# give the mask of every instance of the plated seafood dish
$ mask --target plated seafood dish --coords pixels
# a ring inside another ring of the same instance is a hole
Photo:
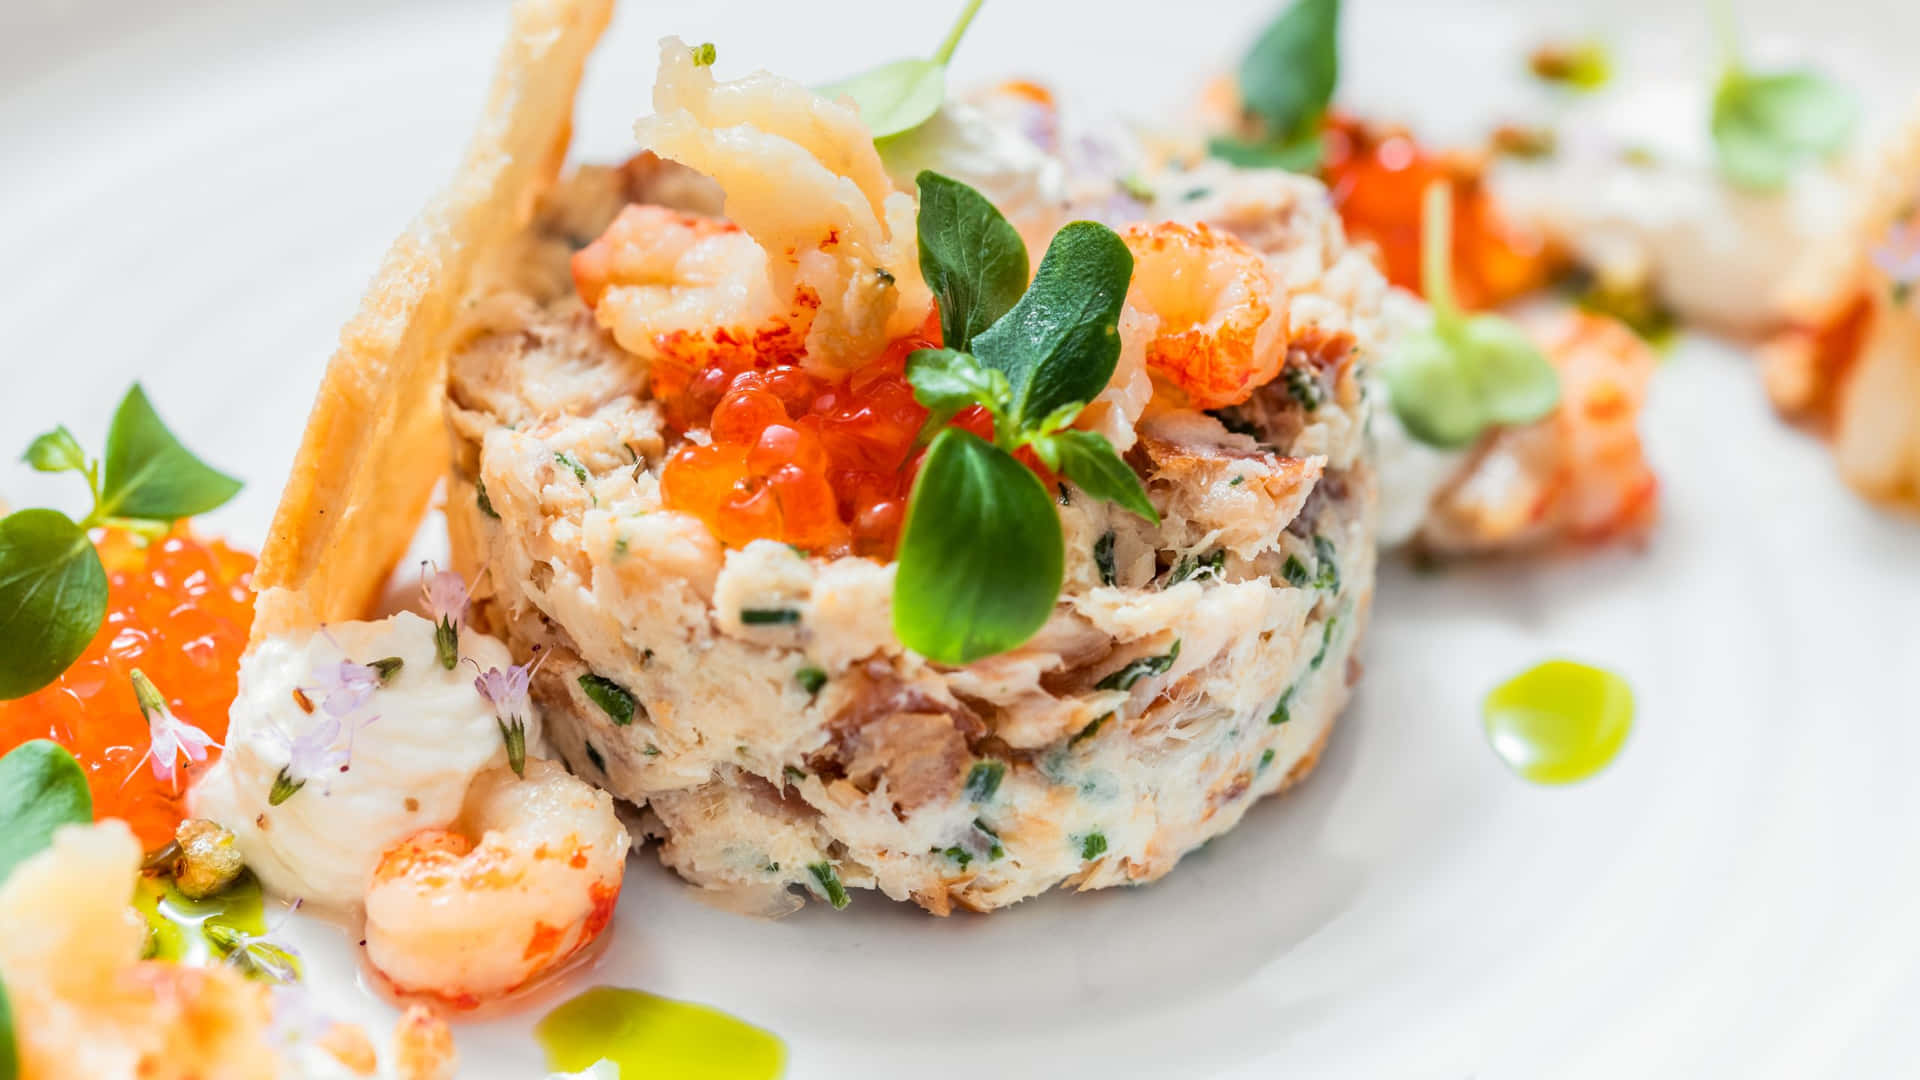
[[[1636,567],[1716,549],[1684,431],[1716,425],[1701,404],[1691,348],[1719,349],[1713,407],[1764,399],[1780,416],[1744,426],[1807,478],[1828,476],[1889,611],[1911,593],[1920,429],[1920,110],[1756,46],[1725,9],[1699,115],[1668,143],[1623,134],[1652,113],[1613,45],[1527,28],[1514,91],[1475,136],[1416,124],[1368,87],[1362,1],[1293,0],[1213,42],[1149,121],[1103,103],[1097,65],[998,70],[977,38],[1014,12],[967,0],[929,53],[846,74],[633,4],[606,45],[613,0],[516,0],[479,123],[454,176],[391,247],[324,366],[286,472],[232,450],[157,365],[114,400],[105,424],[36,418],[0,526],[0,913],[0,1015],[0,1079],[894,1076],[930,1051],[901,1005],[822,1012],[862,986],[980,1009],[957,1028],[1054,1076],[1074,1061],[1123,1075],[1394,1074],[1390,1045],[1343,1059],[1282,1038],[1221,1057],[1182,1033],[1127,1059],[1068,1014],[1172,1015],[1174,988],[1272,984],[1319,927],[1366,922],[1376,848],[1339,816],[1350,803],[1448,827],[1398,865],[1429,867],[1476,829],[1455,812],[1491,789],[1601,814],[1670,737],[1633,735],[1637,708],[1678,724],[1665,662],[1577,584],[1648,607],[1668,603]],[[1463,1069],[1536,1076],[1554,1057],[1466,1058]],[[994,1003],[988,980],[1026,958],[1033,974]],[[1121,959],[1095,933],[1163,944]],[[261,490],[264,528],[229,521]],[[1490,751],[1461,756],[1445,740],[1466,729]],[[883,55],[911,47],[864,28]]]

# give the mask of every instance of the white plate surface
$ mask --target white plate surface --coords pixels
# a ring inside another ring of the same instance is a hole
[[[609,949],[550,997],[603,981],[711,1003],[772,1029],[790,1044],[793,1078],[885,1076],[1787,1077],[1909,1075],[1920,1054],[1920,783],[1920,527],[1864,507],[1837,485],[1821,447],[1773,420],[1748,362],[1732,349],[1690,340],[1659,373],[1648,423],[1666,516],[1648,549],[1421,575],[1385,567],[1360,692],[1309,785],[1263,807],[1160,884],[1135,891],[1045,898],[994,916],[937,920],[862,893],[844,914],[817,906],[781,923],[749,922],[695,904],[650,857],[634,861]],[[242,468],[251,486],[208,524],[249,543],[262,536],[325,355],[385,245],[450,171],[475,115],[504,22],[504,2],[5,0],[0,18],[0,452],[59,420],[95,441],[118,394],[136,376],[210,460]],[[1545,29],[1602,29],[1684,84],[1706,85],[1704,14],[1674,3],[1487,4],[1349,0],[1347,97],[1440,131],[1482,128],[1515,104],[1515,57]],[[1269,2],[1151,3],[990,2],[960,54],[961,80],[1033,72],[1125,114],[1167,117],[1243,42]],[[629,2],[597,59],[579,125],[586,154],[617,156],[648,97],[653,39],[666,32],[719,43],[722,72],[766,65],[811,81],[932,47],[953,5],[844,0],[810,3]],[[1478,699],[1497,680],[1553,655],[1599,662],[1627,674],[1641,703],[1637,728],[1613,770],[1571,789],[1539,789],[1509,777],[1479,736]],[[1911,92],[1916,16],[1906,1],[1806,4],[1747,4],[1762,49],[1814,55]],[[302,923],[293,930],[330,1005],[384,1029],[393,1011],[363,989],[350,943],[330,926]],[[465,1076],[528,1078],[542,1073],[527,1014],[461,1026]],[[8,466],[0,490],[13,504],[72,503],[67,485]]]

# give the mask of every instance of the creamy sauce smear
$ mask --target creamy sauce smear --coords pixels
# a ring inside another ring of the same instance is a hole
[[[171,882],[142,876],[136,889],[135,904],[150,928],[152,956],[156,959],[202,966],[217,962],[221,956],[205,935],[204,926],[215,922],[253,937],[266,933],[263,893],[256,879],[249,873],[223,892],[203,900],[192,900],[180,893]]]
[[[621,1080],[772,1080],[782,1074],[786,1057],[785,1046],[774,1034],[712,1008],[616,987],[595,987],[561,1004],[539,1022],[535,1032],[547,1055],[549,1069],[583,1071],[603,1058],[617,1064]]]
[[[1617,755],[1632,728],[1635,709],[1631,688],[1620,675],[1604,669],[1562,659],[1540,664],[1491,690],[1483,703],[1483,721],[1488,742],[1505,763],[1524,779],[1543,784],[1565,784],[1585,779],[1604,769]]]

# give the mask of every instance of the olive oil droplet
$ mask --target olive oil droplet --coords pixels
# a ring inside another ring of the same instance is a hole
[[[1565,784],[1585,779],[1604,769],[1620,751],[1633,725],[1634,701],[1630,687],[1621,676],[1604,669],[1563,659],[1540,664],[1492,689],[1483,703],[1483,721],[1487,739],[1498,756],[1521,777],[1540,784]]]
[[[251,873],[245,873],[226,890],[198,902],[181,894],[171,881],[142,876],[137,885],[134,903],[149,925],[150,954],[157,959],[203,966],[218,962],[219,954],[205,935],[204,926],[215,922],[254,937],[266,933],[262,889]]]
[[[621,1080],[774,1080],[784,1071],[785,1045],[773,1034],[712,1008],[616,987],[596,987],[563,1003],[542,1019],[534,1030],[547,1055],[548,1067],[558,1071],[582,1071],[603,1058],[618,1064]]]

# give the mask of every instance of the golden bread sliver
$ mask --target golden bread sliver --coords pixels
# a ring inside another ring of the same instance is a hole
[[[526,221],[536,197],[558,176],[570,139],[574,101],[584,65],[610,18],[613,0],[517,0],[483,118],[454,181],[391,248],[329,363],[256,571],[257,602],[253,638],[365,615],[413,536],[448,457],[442,398],[455,314],[479,265]]]

